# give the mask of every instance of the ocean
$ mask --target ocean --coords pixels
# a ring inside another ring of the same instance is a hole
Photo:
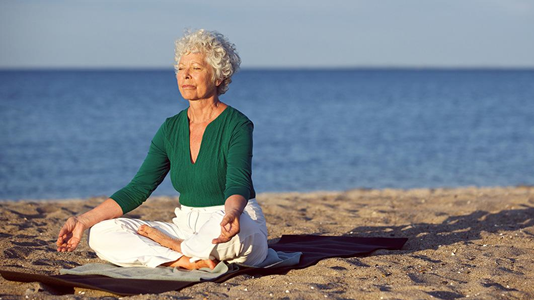
[[[311,70],[244,70],[235,75],[229,91],[221,97],[222,101],[245,113],[255,124],[254,141],[253,179],[257,192],[344,190],[356,188],[434,188],[438,187],[534,185],[534,70],[345,69]],[[0,71],[0,199],[60,199],[110,195],[130,181],[144,159],[152,137],[166,118],[176,114],[188,106],[179,94],[173,70],[164,70],[122,70]],[[167,178],[153,195],[177,195]]]

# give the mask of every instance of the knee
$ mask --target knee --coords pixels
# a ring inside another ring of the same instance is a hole
[[[267,256],[268,252],[268,247],[267,238],[261,233],[258,232],[250,236],[246,240],[242,242],[244,252],[242,256],[241,263],[245,265],[252,266],[258,265],[264,261]]]
[[[258,223],[251,219],[250,215],[243,213],[240,217],[239,224],[240,222],[240,230],[238,234],[241,239],[244,239],[250,236],[253,236],[258,233],[261,233],[262,231]]]
[[[260,264],[267,257],[268,249],[267,236],[262,231],[258,225],[246,215],[242,215],[240,219],[240,232],[227,243],[219,244],[213,249],[212,254],[215,257],[220,260],[239,263],[246,265],[252,266]]]
[[[245,265],[253,266],[261,263],[266,258],[268,251],[267,237],[262,231],[260,226],[248,216],[244,214],[240,221],[241,221],[243,230],[238,235],[241,246],[241,254],[238,258],[239,262]]]
[[[221,244],[217,244],[210,255],[222,261],[227,261],[231,263],[238,263],[250,266],[258,265],[267,257],[268,249],[267,238],[260,232],[255,232],[257,233],[246,235],[246,236],[241,233],[236,236],[229,242]]]
[[[117,225],[115,220],[106,220],[98,223],[93,226],[88,230],[88,235],[87,240],[90,248],[96,251],[100,248],[109,243],[109,241],[107,237],[109,233],[116,230]]]

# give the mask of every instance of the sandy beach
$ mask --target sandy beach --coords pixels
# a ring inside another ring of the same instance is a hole
[[[291,271],[286,275],[255,277],[245,275],[235,277],[223,283],[202,283],[181,290],[155,295],[137,295],[128,299],[412,299],[534,299],[534,187],[473,188],[474,187],[448,189],[380,190],[350,190],[342,192],[286,193],[263,193],[257,197],[265,212],[269,229],[269,243],[275,243],[282,234],[306,234],[393,237],[408,237],[408,241],[402,251],[379,250],[369,257],[328,259],[305,269]],[[0,267],[5,270],[59,274],[59,269],[100,261],[84,241],[75,253],[56,253],[55,241],[59,228],[68,217],[88,210],[103,201],[104,197],[96,198],[47,201],[0,202],[0,217],[3,225],[0,229]],[[0,278],[0,299],[25,299],[120,298],[114,295],[94,290],[75,289],[75,295],[55,295],[53,290],[38,283],[17,283]],[[154,197],[126,216],[150,220],[169,221],[179,198],[165,197]]]

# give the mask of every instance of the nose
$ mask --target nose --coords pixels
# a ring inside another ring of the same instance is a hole
[[[190,79],[191,77],[190,73],[188,68],[184,68],[182,71],[182,77],[185,79]]]

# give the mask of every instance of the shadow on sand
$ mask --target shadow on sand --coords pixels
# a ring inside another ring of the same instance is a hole
[[[406,253],[428,249],[436,249],[441,246],[449,245],[462,242],[466,245],[472,244],[472,241],[482,239],[481,232],[494,233],[520,230],[529,227],[534,226],[534,208],[526,205],[521,205],[522,208],[506,210],[495,213],[479,210],[467,215],[459,216],[450,216],[440,224],[426,223],[416,223],[394,226],[362,226],[354,228],[348,235],[383,237],[405,237],[409,239],[402,251]],[[534,236],[534,233],[524,231],[526,235]]]

